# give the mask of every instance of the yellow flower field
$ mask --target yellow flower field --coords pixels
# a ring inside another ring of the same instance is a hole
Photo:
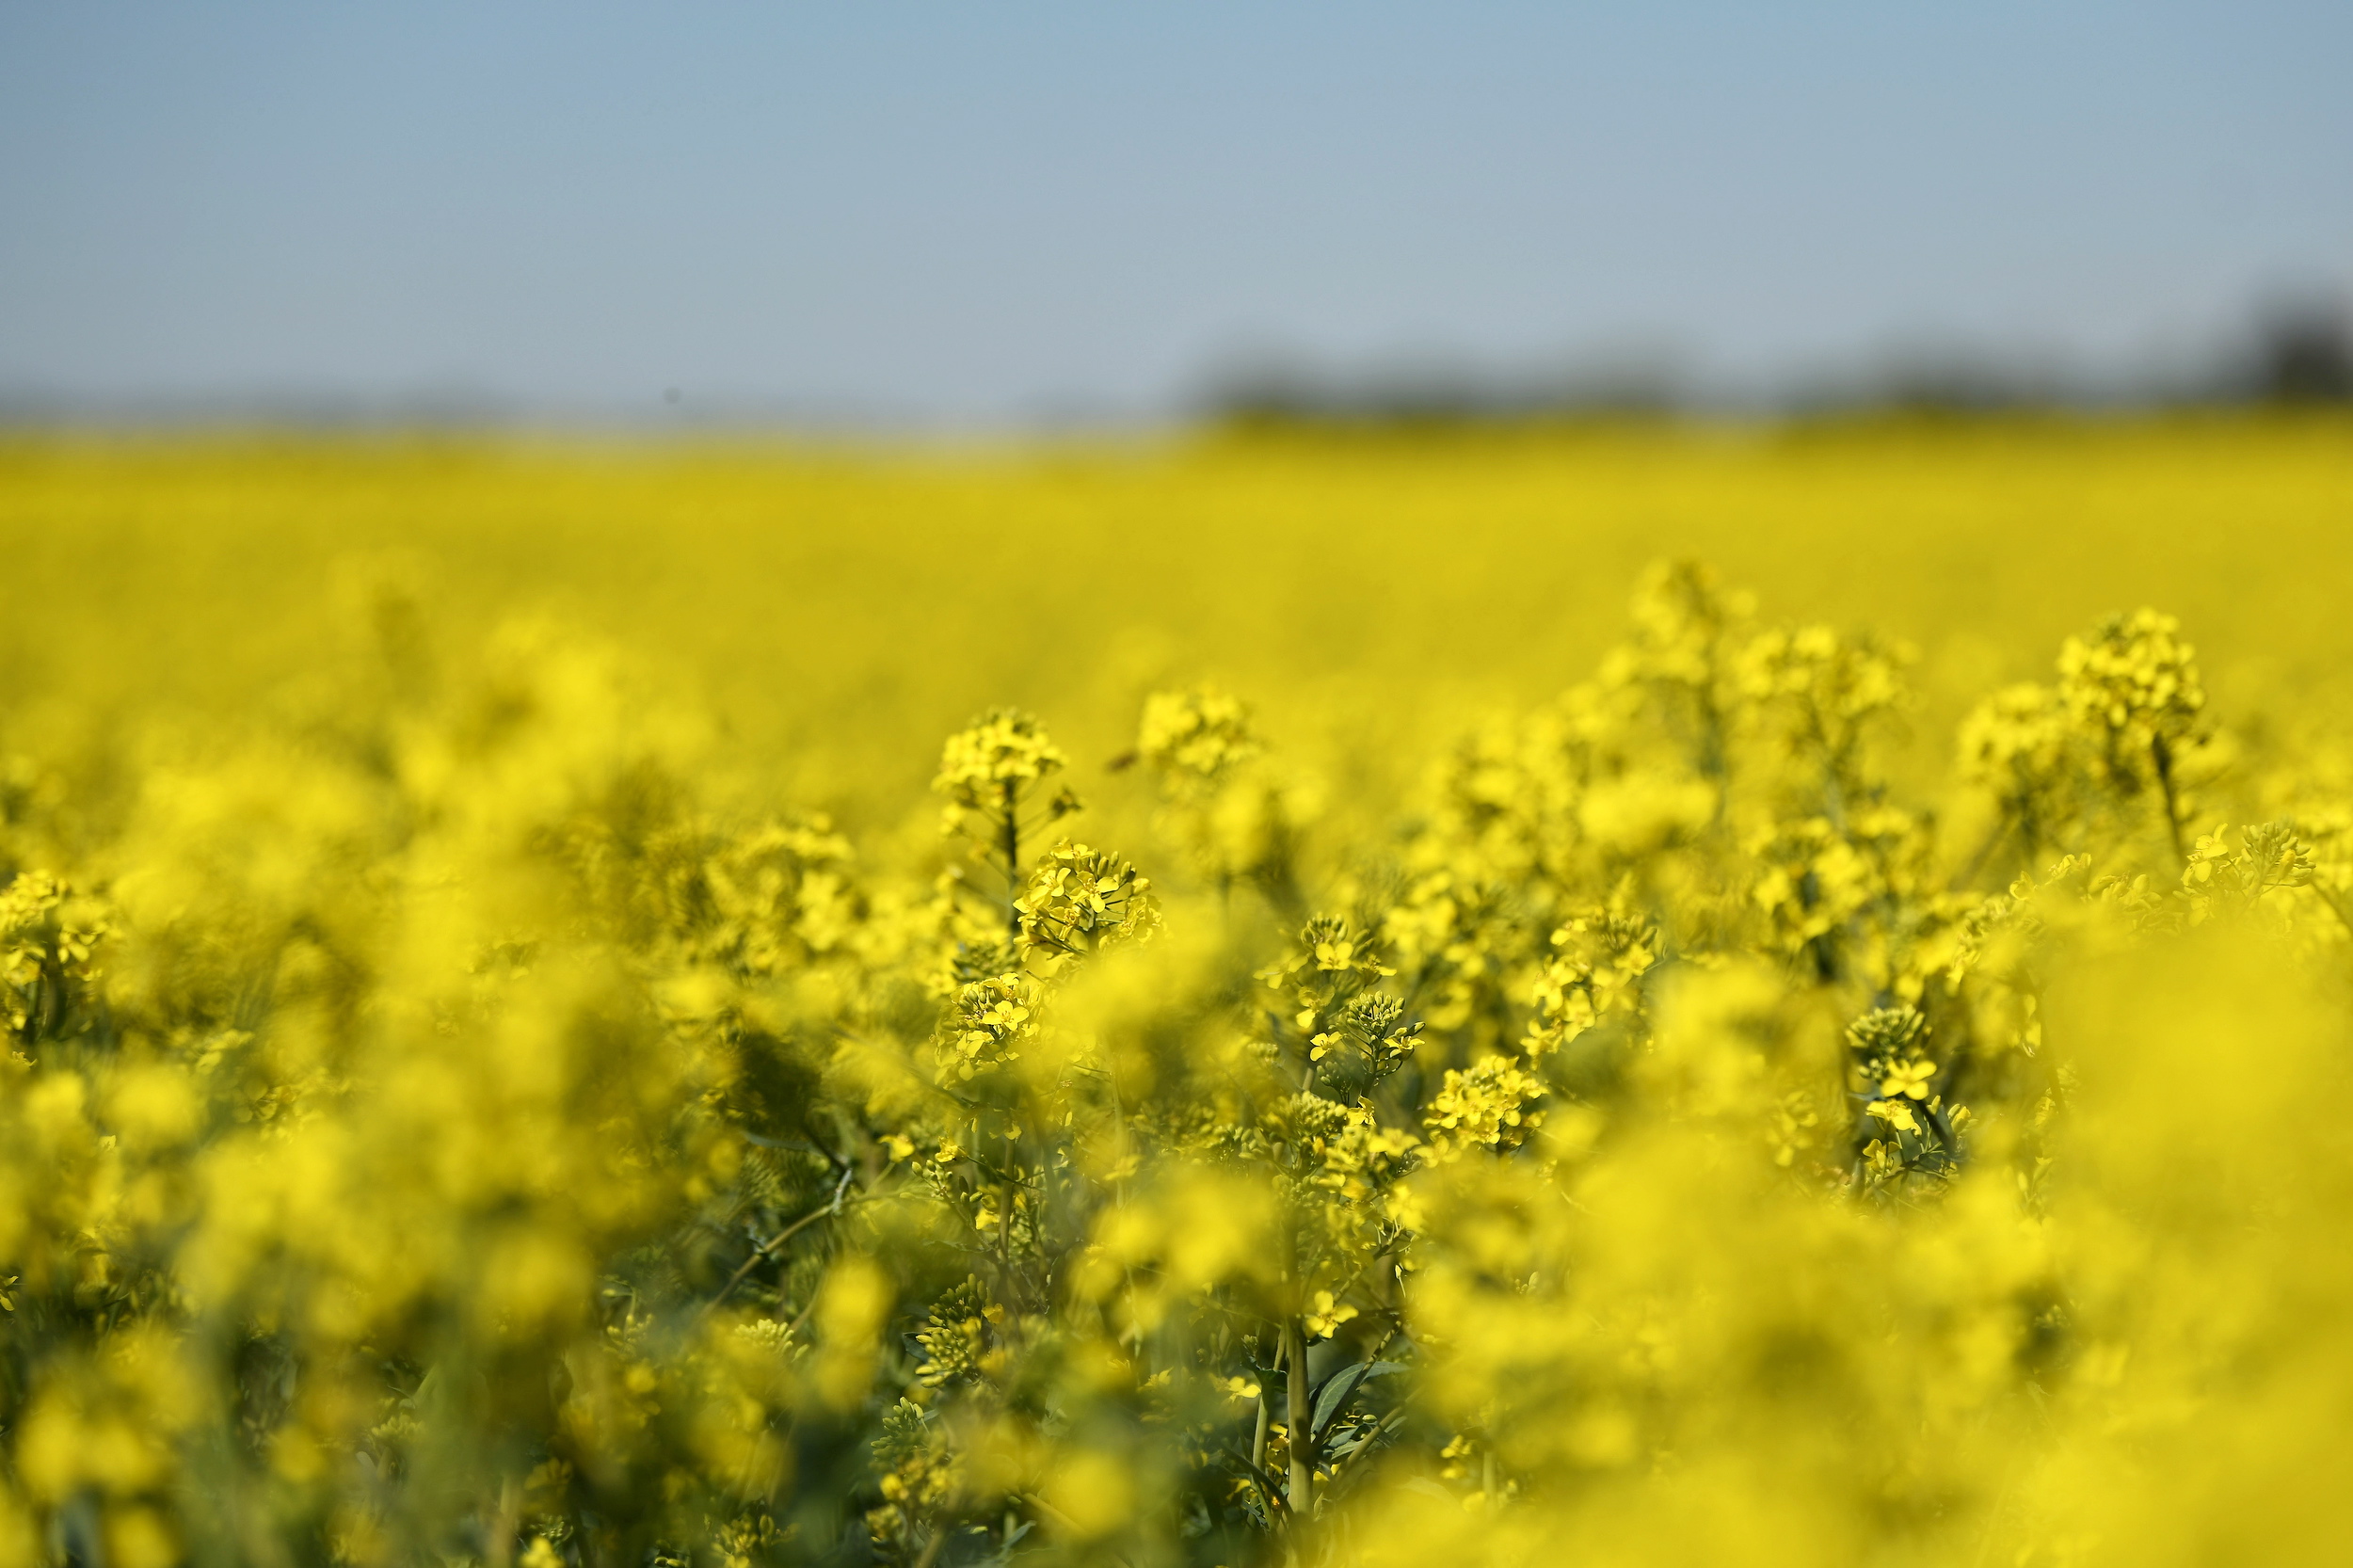
[[[970,450],[277,436],[0,441],[0,1564],[2138,1564],[2334,1561],[2353,1526],[2339,1475],[2353,1389],[2353,427],[2340,419],[2169,418],[1242,435]]]

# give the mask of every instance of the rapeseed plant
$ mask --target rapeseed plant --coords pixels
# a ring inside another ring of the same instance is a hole
[[[2353,1154],[2337,1129],[2353,941],[2353,769],[2275,715],[2230,708],[2171,616],[2140,609],[2057,643],[2047,683],[2001,682],[1975,708],[1916,685],[1929,660],[1884,632],[1773,619],[1770,600],[1682,560],[1641,577],[1622,640],[1556,696],[1454,716],[1438,742],[1399,721],[1321,760],[1225,685],[1138,680],[1086,748],[1055,741],[1061,716],[997,707],[948,736],[933,776],[945,832],[843,824],[726,774],[714,730],[609,644],[530,622],[470,648],[388,585],[322,704],[145,736],[100,767],[69,746],[8,760],[0,823],[0,1564],[757,1564],[1642,1562],[2054,1563],[2325,1560],[2347,1524],[2330,1479],[2353,1387]],[[1385,800],[1368,754],[1415,786]]]

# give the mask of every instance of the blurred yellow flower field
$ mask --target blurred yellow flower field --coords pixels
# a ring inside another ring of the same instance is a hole
[[[2353,1395],[2353,428],[2339,419],[2193,418],[1210,436],[1147,443],[922,451],[457,440],[15,440],[0,447],[0,533],[10,565],[0,700],[0,1563],[444,1564],[1744,1562],[2009,1565],[2332,1560],[2353,1523],[2338,1486]]]

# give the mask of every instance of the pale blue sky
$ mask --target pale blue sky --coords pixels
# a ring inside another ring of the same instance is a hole
[[[661,416],[671,386],[685,408],[771,408],[888,418],[1020,419],[1048,409],[1151,410],[1223,359],[1274,348],[1344,365],[1444,354],[1507,368],[1669,347],[1705,379],[1770,378],[1912,345],[1968,343],[2099,364],[2189,352],[2239,326],[2265,292],[2353,287],[2353,4],[2283,1],[1697,5],[896,4],[240,3],[0,0],[0,392],[87,399],[305,392],[384,398],[466,388],[539,411]]]

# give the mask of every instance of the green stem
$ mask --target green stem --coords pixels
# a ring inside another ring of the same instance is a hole
[[[1009,937],[1017,941],[1020,935],[1020,923],[1017,904],[1020,889],[1020,881],[1018,806],[1016,781],[1007,778],[1001,782],[1002,812],[1000,845],[1005,860],[1007,882],[1006,899]]]
[[[1006,1175],[1001,1187],[999,1248],[1000,1268],[1010,1287],[1012,1275],[1010,1265],[1010,1239],[1013,1222],[1018,1152],[1013,1132],[1009,1128],[1005,1138],[1007,1147]]]
[[[832,1199],[798,1219],[768,1240],[759,1244],[713,1297],[698,1309],[697,1317],[705,1316],[721,1304],[762,1259],[770,1256],[791,1239],[814,1223],[840,1211],[843,1192],[852,1174],[845,1169],[837,1184]]]
[[[1284,1325],[1287,1365],[1287,1394],[1289,1434],[1289,1509],[1294,1520],[1305,1521],[1312,1517],[1313,1451],[1312,1411],[1304,1332],[1297,1319],[1290,1319]]]
[[[2173,780],[2169,751],[2161,736],[2152,741],[2152,756],[2160,789],[2170,842],[2180,869],[2185,872],[2188,866],[2188,856],[2183,843],[2179,811]]]

